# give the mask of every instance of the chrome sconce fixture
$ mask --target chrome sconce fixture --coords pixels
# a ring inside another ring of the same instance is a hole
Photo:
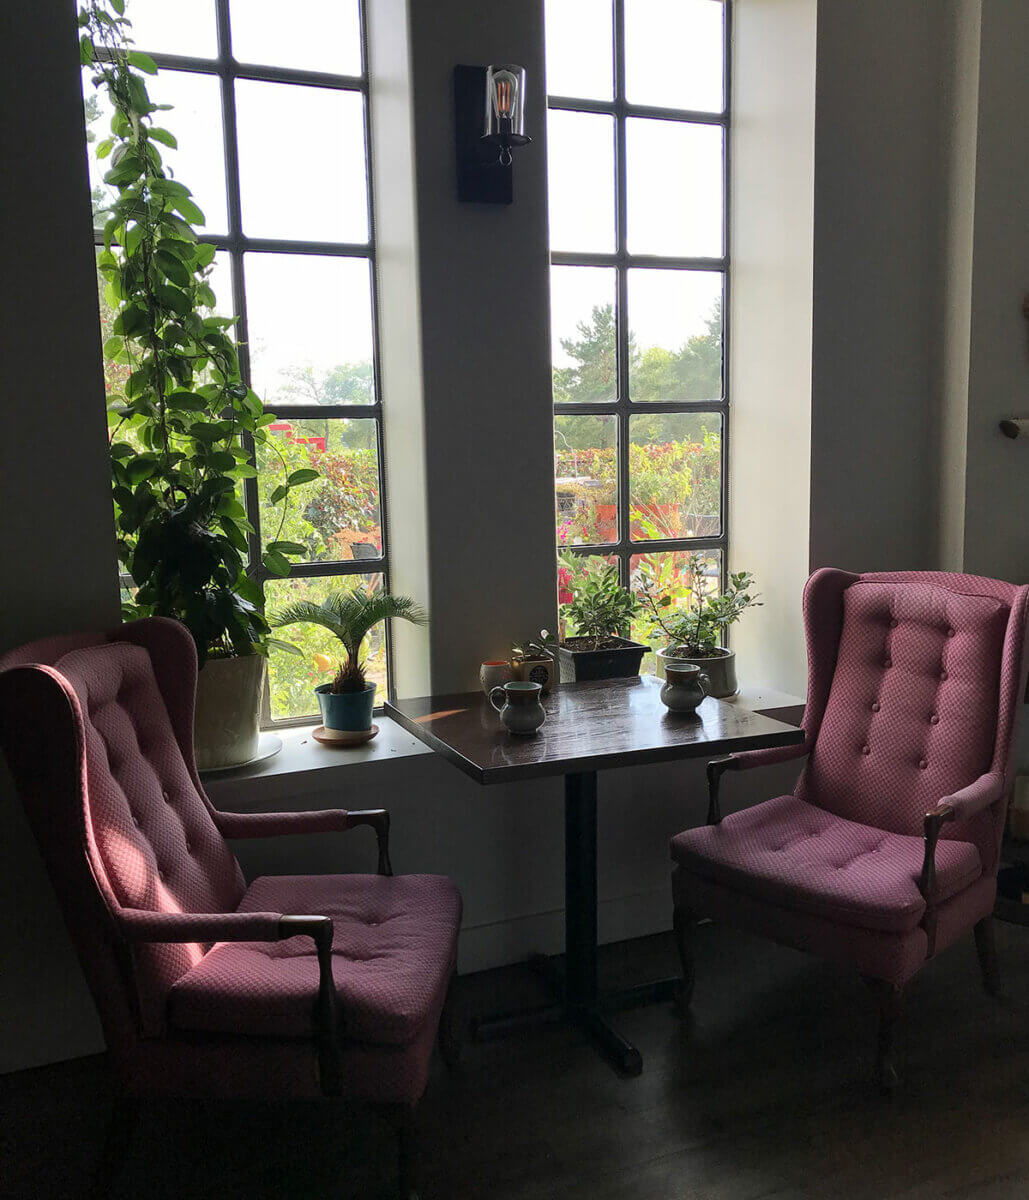
[[[525,100],[526,74],[524,68],[513,65],[491,65],[487,67],[457,65],[454,72],[458,199],[466,202],[510,204],[513,200],[512,149],[531,142],[525,131]]]

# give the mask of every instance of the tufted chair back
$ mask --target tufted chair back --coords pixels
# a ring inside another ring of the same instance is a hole
[[[137,1016],[145,1034],[163,1030],[165,999],[172,984],[202,957],[208,947],[199,944],[135,946],[132,963],[115,963],[109,916],[120,908],[172,912],[227,912],[235,909],[245,889],[241,870],[218,829],[196,772],[192,741],[197,656],[189,633],[175,622],[157,618],[123,626],[110,634],[38,641],[0,659],[0,740],[5,752],[107,1027]]]
[[[1013,726],[1026,682],[1023,647],[1029,589],[974,576],[924,572],[854,575],[828,570],[813,575],[804,607],[813,675],[820,669],[829,687],[814,707],[824,709],[796,795],[839,816],[896,833],[921,836],[925,812],[990,770],[1009,780]],[[971,821],[946,826],[944,836],[975,842],[986,870],[995,869],[1004,819],[1003,801]]]

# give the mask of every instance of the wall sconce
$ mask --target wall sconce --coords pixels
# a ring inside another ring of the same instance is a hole
[[[512,149],[532,141],[525,133],[525,69],[515,65],[459,66],[454,71],[458,199],[465,202],[511,204],[513,199]]]

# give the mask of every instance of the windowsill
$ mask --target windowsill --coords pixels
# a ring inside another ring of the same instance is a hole
[[[202,782],[215,807],[235,808],[246,806],[246,796],[266,801],[280,795],[287,798],[295,798],[332,788],[338,781],[339,773],[358,766],[376,767],[380,764],[416,756],[433,754],[430,749],[386,716],[377,713],[373,721],[379,728],[379,734],[371,742],[355,747],[331,747],[318,742],[310,735],[319,722],[271,730],[283,741],[282,749],[274,756],[249,766],[203,775]]]
[[[375,719],[380,731],[376,738],[362,746],[347,748],[325,746],[310,735],[317,724],[279,728],[274,731],[283,741],[282,749],[274,756],[253,765],[207,775],[203,779],[204,787],[216,808],[246,809],[282,799],[292,806],[303,807],[302,797],[331,789],[341,782],[341,774],[352,768],[362,766],[374,771],[383,764],[433,753],[431,749],[386,716],[377,713]],[[746,687],[726,703],[766,714],[787,723],[799,723],[803,710],[803,699],[772,688]]]

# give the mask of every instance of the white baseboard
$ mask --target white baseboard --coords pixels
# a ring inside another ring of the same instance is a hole
[[[564,941],[564,909],[558,909],[462,928],[459,944],[459,972],[466,974],[523,961],[532,953],[562,953]],[[620,941],[666,931],[671,928],[671,888],[666,888],[600,901],[598,912],[599,939],[601,944]]]

